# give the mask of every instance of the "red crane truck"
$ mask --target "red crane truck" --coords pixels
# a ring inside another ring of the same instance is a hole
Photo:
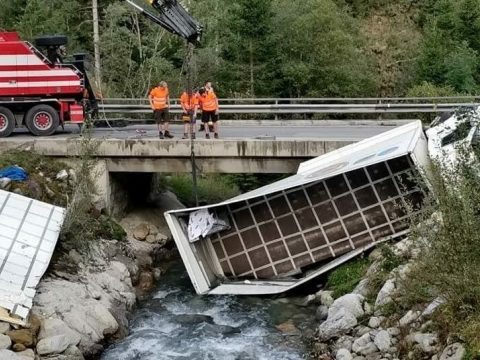
[[[31,44],[21,40],[16,32],[0,32],[0,137],[5,137],[10,135],[16,127],[24,125],[32,134],[39,136],[45,136],[53,134],[58,127],[68,121],[79,124],[84,122],[84,109],[83,102],[85,91],[85,76],[73,65],[50,60]],[[53,38],[43,38],[44,45],[49,45],[51,50],[59,47],[54,43],[61,37]]]

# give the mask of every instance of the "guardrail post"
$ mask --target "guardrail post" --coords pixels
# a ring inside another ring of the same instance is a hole
[[[380,112],[378,118],[378,120],[383,120],[383,113]],[[378,105],[381,105],[382,104],[382,100],[381,99],[378,101]]]
[[[278,121],[278,114],[279,113],[275,112],[275,121]],[[275,100],[275,103],[277,109],[278,107],[278,100]]]

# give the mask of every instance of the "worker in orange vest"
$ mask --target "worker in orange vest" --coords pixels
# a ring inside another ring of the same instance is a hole
[[[165,81],[161,81],[158,86],[152,89],[149,95],[149,99],[150,105],[154,113],[154,117],[159,133],[159,139],[169,138],[173,138],[173,135],[169,131],[169,108],[170,106],[169,91],[167,83]]]
[[[190,132],[193,140],[195,137],[195,127],[198,105],[199,105],[198,98],[197,94],[190,89],[186,89],[182,94],[180,98],[180,102],[182,109],[182,119],[184,126],[184,134],[182,139],[188,139],[188,133]]]
[[[208,126],[213,124],[214,138],[217,139],[219,138],[219,126],[218,122],[219,106],[218,99],[213,89],[211,82],[207,81],[204,88],[199,91],[199,104],[202,111],[202,122],[204,126],[207,140],[210,138],[210,126]]]

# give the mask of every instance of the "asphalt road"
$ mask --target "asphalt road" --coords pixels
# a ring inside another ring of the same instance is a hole
[[[281,139],[310,139],[340,141],[358,141],[378,134],[393,129],[393,126],[369,125],[354,126],[348,125],[321,125],[299,126],[269,126],[247,125],[240,126],[236,125],[225,125],[220,127],[220,137],[224,139],[240,139],[269,138],[273,137]],[[95,128],[93,134],[95,138],[115,138],[125,139],[158,138],[158,133],[155,125],[133,125],[121,128]],[[64,131],[60,130],[50,138],[79,137],[79,127],[72,125],[67,125]],[[32,137],[25,129],[17,129],[10,138],[13,139]],[[176,138],[181,138],[183,134],[183,126],[174,124],[171,127],[171,131]],[[204,134],[197,134],[197,138],[204,138]]]

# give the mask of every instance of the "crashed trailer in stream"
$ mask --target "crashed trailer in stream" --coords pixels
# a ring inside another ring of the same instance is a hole
[[[170,211],[165,216],[190,278],[198,294],[221,294],[254,295],[282,293],[300,285],[328,271],[381,242],[405,235],[409,230],[409,216],[406,210],[407,206],[417,213],[427,190],[415,180],[421,175],[419,169],[428,164],[427,141],[419,120],[302,163],[295,175],[220,203],[202,207]]]

